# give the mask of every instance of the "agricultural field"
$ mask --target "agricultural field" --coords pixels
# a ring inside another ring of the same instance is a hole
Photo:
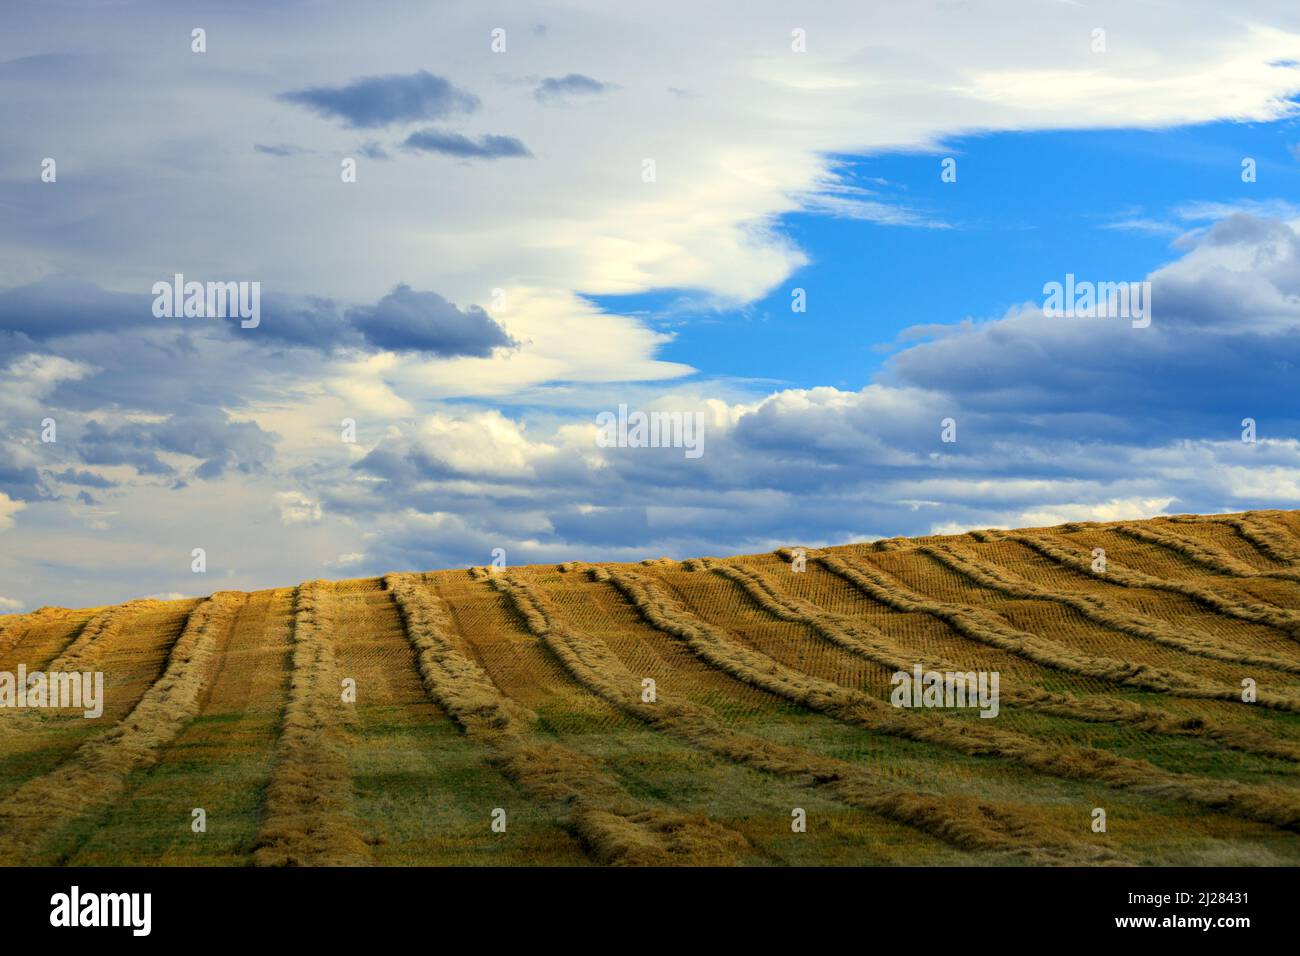
[[[103,714],[91,720],[74,710],[0,708],[0,863],[7,865],[1079,865],[1293,865],[1300,854],[1300,512],[1271,511],[950,535],[727,558],[449,570],[75,610],[52,608],[0,617],[0,673],[103,673]],[[976,675],[997,699],[930,698],[900,681],[929,673]]]

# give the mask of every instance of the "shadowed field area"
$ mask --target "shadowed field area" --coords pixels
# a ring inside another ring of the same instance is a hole
[[[0,672],[102,672],[104,713],[12,706],[0,709],[0,864],[293,865],[1295,865],[1300,853],[1300,512],[1271,511],[950,535],[727,558],[438,571],[78,610],[51,608],[0,617]],[[898,706],[898,678],[919,673],[996,679],[996,702],[906,696],[915,706]]]

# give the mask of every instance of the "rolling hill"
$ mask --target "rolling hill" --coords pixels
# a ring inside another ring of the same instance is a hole
[[[75,709],[0,708],[0,864],[293,865],[632,865],[1297,864],[1300,849],[1300,512],[1270,511],[949,535],[730,558],[437,571],[75,610],[54,607],[0,618],[0,673],[103,673],[103,714],[91,720]],[[966,700],[928,675],[969,675]]]

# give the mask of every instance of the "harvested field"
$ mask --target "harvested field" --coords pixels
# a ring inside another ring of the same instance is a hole
[[[1288,512],[1253,512],[949,535],[735,557],[431,571],[175,601],[147,600],[80,610],[53,608],[0,617],[0,672],[101,673],[103,714],[89,719],[74,707],[6,706],[0,713],[0,863],[317,866],[326,865],[1183,865],[1300,864],[1300,520]]]

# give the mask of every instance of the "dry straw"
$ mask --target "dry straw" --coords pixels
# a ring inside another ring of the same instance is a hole
[[[154,765],[162,751],[199,712],[202,694],[234,619],[247,596],[236,592],[219,592],[193,609],[161,675],[120,723],[81,746],[67,762],[52,771],[27,782],[0,805],[0,864],[25,863],[47,836],[75,818],[95,808],[110,804],[124,792],[128,774]]]
[[[353,866],[371,863],[368,846],[359,834],[352,806],[352,788],[340,682],[335,663],[333,636],[337,628],[337,597],[332,584],[325,581],[304,582],[295,592],[291,683],[263,811],[263,818],[254,847],[253,862],[260,866]]]
[[[1036,584],[1005,568],[978,560],[951,547],[941,546],[921,546],[918,551],[980,586],[1017,598],[1054,602],[1070,608],[1082,616],[1115,632],[1166,646],[1194,655],[1242,665],[1271,668],[1300,675],[1300,661],[1265,653],[1250,652],[1218,641],[1207,631],[1180,626],[1139,614],[1089,592],[1051,588]]]
[[[1219,726],[1201,717],[1180,719],[1127,700],[1082,698],[1070,694],[1052,693],[1031,687],[1019,689],[1004,678],[1001,683],[1001,704],[1089,722],[1126,724],[1148,733],[1209,739],[1230,748],[1300,763],[1300,747],[1264,734]],[[963,672],[970,669],[939,658],[912,655],[868,622],[828,611],[811,602],[782,591],[770,577],[754,568],[703,559],[699,566],[737,583],[760,608],[783,620],[802,624],[842,649],[893,670],[909,672],[918,662],[926,671]]]
[[[791,777],[842,802],[927,833],[961,849],[1003,854],[1038,863],[1114,863],[1122,860],[1108,850],[1078,840],[1016,808],[963,797],[928,794],[905,789],[857,765],[735,731],[724,725],[710,708],[660,692],[652,703],[642,699],[639,676],[632,674],[602,639],[570,627],[541,589],[519,574],[498,575],[493,586],[509,597],[531,631],[540,638],[572,676],[591,691],[633,717],[719,757],[769,773]],[[592,578],[635,588],[639,576],[592,567]]]
[[[1265,556],[1279,563],[1290,566],[1300,564],[1300,549],[1291,538],[1271,523],[1264,514],[1253,513],[1238,515],[1214,516],[1174,516],[1168,519],[1172,522],[1192,524],[1220,524],[1228,526]]]
[[[383,579],[402,615],[408,637],[417,654],[418,665],[426,691],[472,737],[488,745],[502,770],[535,798],[558,806],[562,824],[572,831],[601,863],[628,865],[722,865],[735,863],[748,846],[742,836],[702,816],[648,808],[635,802],[588,757],[554,743],[538,740],[532,729],[537,715],[504,695],[483,670],[460,650],[452,636],[454,629],[439,598],[412,575],[390,574]]]
[[[1255,786],[1167,772],[1148,762],[1121,757],[1097,748],[1065,745],[986,726],[988,721],[961,722],[930,713],[916,713],[893,707],[857,691],[792,670],[768,656],[731,640],[725,632],[690,613],[652,580],[635,572],[596,570],[626,595],[651,625],[682,640],[702,660],[743,681],[845,722],[884,734],[949,748],[970,755],[996,757],[1046,774],[1067,779],[1101,782],[1121,789],[1183,800],[1285,828],[1300,830],[1300,794],[1272,786]]]
[[[1213,685],[1179,671],[1105,657],[1082,654],[1060,642],[1014,628],[990,611],[970,605],[942,601],[917,594],[882,570],[861,560],[837,556],[825,551],[808,555],[876,601],[899,611],[925,613],[950,625],[955,631],[972,640],[1009,652],[1039,665],[1069,673],[1141,689],[1194,699],[1216,699],[1242,703],[1240,687]],[[1300,700],[1289,695],[1259,690],[1256,706],[1300,713]]]

